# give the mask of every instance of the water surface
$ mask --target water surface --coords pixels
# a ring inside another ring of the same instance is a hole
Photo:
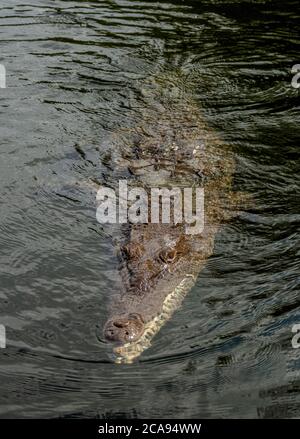
[[[90,1],[2,0],[0,8],[0,61],[7,69],[7,89],[0,89],[1,146],[0,177],[0,323],[7,327],[7,348],[0,350],[0,417],[179,417],[226,418],[231,417],[288,418],[300,416],[300,350],[292,348],[292,326],[300,321],[299,270],[299,90],[291,86],[291,67],[299,62],[299,7],[297,1],[162,1],[116,0]],[[192,71],[197,91],[195,98],[204,109],[208,121],[225,141],[233,146],[237,163],[234,188],[251,192],[256,205],[222,228],[216,239],[215,251],[181,308],[154,340],[153,345],[135,365],[112,365],[105,345],[98,340],[106,316],[107,302],[118,282],[113,245],[95,219],[94,195],[83,186],[87,178],[94,177],[104,183],[110,176],[105,154],[110,135],[120,127],[132,125],[139,116],[141,83],[151,75],[174,70]]]

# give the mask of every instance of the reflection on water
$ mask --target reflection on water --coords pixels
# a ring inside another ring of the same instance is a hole
[[[299,278],[299,169],[298,165],[299,111],[299,91],[291,86],[291,67],[298,62],[299,46],[297,35],[299,16],[296,1],[171,1],[157,2],[133,0],[71,1],[2,0],[0,10],[1,60],[7,71],[7,89],[1,89],[0,236],[0,323],[7,327],[7,349],[0,349],[1,417],[97,416],[102,417],[300,417],[300,350],[292,348],[292,325],[300,322]],[[224,227],[217,237],[214,254],[181,308],[155,339],[153,345],[135,365],[121,366],[112,364],[98,335],[105,318],[108,298],[119,282],[111,240],[95,221],[94,195],[83,187],[88,176],[104,182],[110,178],[109,161],[105,154],[110,134],[119,127],[129,126],[138,120],[141,104],[140,83],[152,74],[177,68],[193,73],[199,105],[204,107],[208,121],[234,149],[238,166],[235,181],[236,189],[250,191],[255,199],[255,207]]]

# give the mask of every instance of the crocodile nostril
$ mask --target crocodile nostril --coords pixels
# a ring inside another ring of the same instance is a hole
[[[123,328],[129,325],[129,322],[127,321],[123,321],[117,320],[113,322],[113,325],[118,328]]]

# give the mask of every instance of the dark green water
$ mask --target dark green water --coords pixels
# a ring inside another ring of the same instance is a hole
[[[0,61],[7,70],[7,88],[0,89],[0,323],[6,326],[8,348],[0,350],[0,417],[197,417],[288,418],[300,416],[300,350],[292,347],[292,326],[300,321],[299,268],[299,90],[291,86],[293,64],[299,63],[299,5],[297,1],[170,1],[156,2],[132,0],[90,1],[2,0],[0,7]],[[72,189],[74,183],[93,176],[104,183],[108,173],[104,152],[111,133],[137,119],[140,96],[138,84],[153,74],[177,68],[197,73],[197,100],[204,108],[209,122],[226,142],[233,145],[238,166],[235,178],[236,189],[251,191],[256,205],[223,228],[217,237],[214,254],[181,308],[155,339],[138,363],[126,366],[111,364],[106,346],[97,339],[106,316],[107,300],[118,280],[113,247],[96,222],[93,196],[82,189]]]

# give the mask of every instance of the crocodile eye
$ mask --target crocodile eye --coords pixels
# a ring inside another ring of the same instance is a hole
[[[162,261],[166,263],[170,263],[174,262],[177,256],[177,251],[174,249],[169,249],[171,250],[167,250],[160,252],[159,256]]]

